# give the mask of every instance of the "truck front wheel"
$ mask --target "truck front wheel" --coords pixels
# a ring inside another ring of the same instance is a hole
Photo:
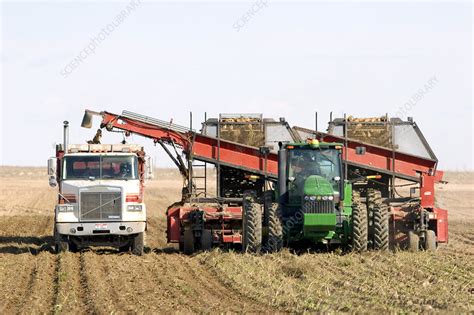
[[[142,256],[144,252],[144,232],[138,234],[133,238],[131,247],[132,253],[133,255]]]
[[[58,255],[60,253],[69,251],[69,243],[68,239],[64,236],[58,233],[56,229],[54,229],[54,236],[53,234],[54,241],[54,245],[55,251]]]

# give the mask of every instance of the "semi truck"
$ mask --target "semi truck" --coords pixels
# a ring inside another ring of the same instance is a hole
[[[64,121],[64,142],[56,145],[55,156],[48,160],[49,186],[58,188],[58,199],[55,207],[54,240],[56,252],[76,251],[83,247],[92,246],[102,246],[115,247],[124,252],[130,252],[135,255],[142,255],[144,250],[144,240],[147,224],[146,207],[144,201],[144,182],[153,176],[151,161],[146,155],[142,146],[134,144],[102,144],[98,143],[78,144],[69,144],[69,123]]]

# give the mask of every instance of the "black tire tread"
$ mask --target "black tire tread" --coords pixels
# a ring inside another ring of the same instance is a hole
[[[378,190],[373,189],[369,189],[367,193],[367,201],[368,209],[371,214],[370,216],[372,221],[370,232],[370,237],[372,248],[376,250],[387,251],[389,248],[389,209],[387,205],[383,203],[381,192]]]
[[[260,252],[262,244],[262,212],[261,205],[255,202],[253,196],[248,194],[245,194],[243,202],[243,246],[242,248],[243,252],[257,253]]]
[[[352,200],[352,251],[362,252],[367,250],[368,238],[368,222],[367,209],[365,204],[361,202],[360,193],[356,191],[353,191]]]
[[[281,211],[281,206],[277,203],[272,203],[268,210],[269,212],[268,230],[269,232],[266,249],[270,252],[276,252],[280,251],[283,246],[283,225]]]
[[[144,252],[144,232],[140,233],[139,233],[133,238],[131,246],[131,250],[132,254],[138,256],[142,256]]]

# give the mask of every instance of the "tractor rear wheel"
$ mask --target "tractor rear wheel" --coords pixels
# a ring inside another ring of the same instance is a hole
[[[367,194],[367,201],[369,216],[371,222],[369,232],[369,239],[373,249],[378,250],[384,251],[388,250],[389,246],[389,216],[388,209],[387,205],[383,203],[381,192],[377,190],[373,189],[368,189]]]
[[[353,190],[352,201],[352,250],[359,252],[367,251],[368,237],[368,227],[367,212],[367,208],[365,204],[361,202],[359,192]]]
[[[414,252],[418,252],[420,243],[419,240],[419,235],[412,230],[411,229],[408,233],[408,247],[409,251]]]
[[[131,250],[133,255],[142,256],[144,252],[144,232],[140,233],[139,233],[134,237],[133,238],[131,246]]]
[[[251,194],[245,193],[243,201],[243,217],[242,248],[243,252],[257,253],[261,250],[262,242],[262,212],[261,205],[255,202],[254,198]]]
[[[270,252],[276,252],[280,251],[283,245],[283,226],[281,212],[281,206],[277,203],[272,203],[268,210],[268,229],[269,233],[267,243],[267,250]]]
[[[184,254],[189,255],[193,254],[195,250],[195,240],[193,230],[189,227],[190,228],[185,228],[184,234],[184,238],[183,249]]]
[[[435,232],[432,230],[427,230],[425,235],[424,246],[423,246],[426,251],[432,251],[432,252],[436,251],[437,247],[436,236]]]

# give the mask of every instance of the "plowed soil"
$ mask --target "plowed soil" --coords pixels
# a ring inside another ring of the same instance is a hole
[[[450,183],[437,188],[437,203],[450,211],[450,243],[440,247],[436,253],[414,253],[402,252],[353,254],[329,253],[311,253],[296,255],[286,251],[270,255],[251,255],[215,250],[190,256],[180,255],[172,245],[166,244],[164,211],[169,204],[179,199],[181,182],[176,172],[161,169],[158,179],[147,183],[146,196],[149,212],[149,227],[146,240],[147,248],[145,256],[138,257],[106,248],[86,249],[78,253],[53,254],[52,248],[53,210],[56,190],[48,187],[43,168],[0,168],[0,182],[2,186],[0,197],[0,313],[152,313],[263,312],[301,312],[308,311],[331,312],[375,312],[474,312],[474,190],[471,173],[447,173],[446,178]]]

